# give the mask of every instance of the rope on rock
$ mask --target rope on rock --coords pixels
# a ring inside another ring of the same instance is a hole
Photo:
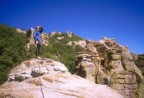
[[[41,77],[39,77],[40,87],[41,92],[42,94],[42,98],[45,98],[44,95],[42,86]],[[39,66],[39,61],[38,61],[39,72],[41,71],[40,64]]]

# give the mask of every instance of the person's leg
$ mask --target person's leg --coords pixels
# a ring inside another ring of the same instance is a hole
[[[38,56],[38,44],[36,44],[36,56]]]
[[[41,43],[37,44],[37,56],[40,56],[40,48],[41,44],[39,44]]]

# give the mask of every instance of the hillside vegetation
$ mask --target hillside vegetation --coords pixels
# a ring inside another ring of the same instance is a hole
[[[10,69],[14,67],[19,63],[26,59],[26,58],[25,54],[23,50],[26,40],[26,35],[17,33],[15,29],[7,26],[1,25],[0,26],[0,83],[2,83],[7,80],[7,74],[9,73]]]
[[[0,25],[0,84],[4,83],[7,79],[7,76],[11,69],[21,62],[27,59],[35,58],[35,46],[31,46],[29,53],[31,54],[27,55],[26,54],[24,51],[24,49],[26,42],[26,36],[25,34],[17,33],[15,29],[16,28],[9,27],[4,25]],[[75,63],[75,56],[76,52],[81,51],[84,49],[80,46],[76,45],[77,46],[72,45],[72,46],[67,45],[68,42],[71,41],[76,41],[81,40],[83,39],[79,37],[74,35],[74,33],[72,37],[68,37],[66,33],[61,33],[63,34],[56,34],[48,39],[49,43],[49,45],[47,46],[42,45],[41,48],[41,57],[51,58],[55,60],[59,61],[65,64],[68,69],[72,72],[74,63]],[[60,40],[56,37],[64,37],[64,38]]]

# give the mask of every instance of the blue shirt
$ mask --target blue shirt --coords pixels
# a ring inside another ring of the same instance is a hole
[[[35,41],[41,41],[42,40],[42,36],[41,36],[40,32],[36,31],[33,33],[33,37]]]

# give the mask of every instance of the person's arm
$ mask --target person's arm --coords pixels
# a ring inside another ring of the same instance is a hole
[[[38,31],[37,33],[36,40],[40,42],[42,39],[42,37],[40,33]]]
[[[33,35],[34,41],[37,41],[36,32],[33,32]]]

